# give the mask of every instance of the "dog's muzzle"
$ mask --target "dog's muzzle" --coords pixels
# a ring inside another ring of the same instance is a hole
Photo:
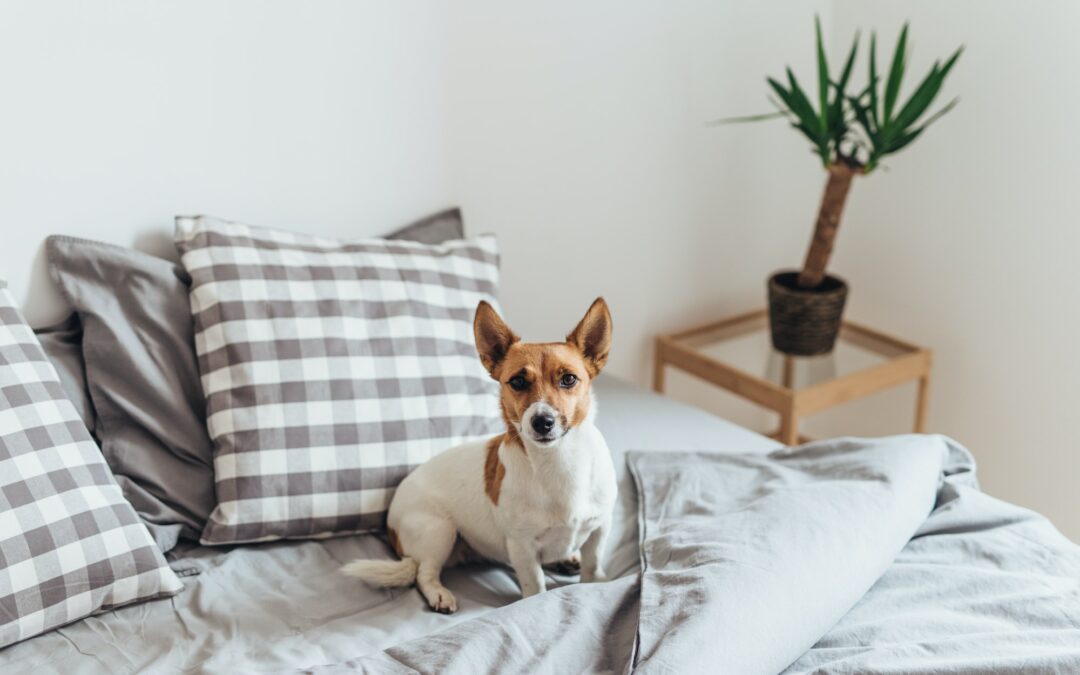
[[[541,446],[553,443],[561,438],[566,432],[558,422],[558,413],[550,406],[543,402],[535,402],[527,409],[522,421],[522,426],[526,429],[531,440]]]

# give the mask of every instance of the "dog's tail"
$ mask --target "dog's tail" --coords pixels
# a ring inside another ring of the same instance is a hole
[[[346,575],[358,578],[369,584],[385,587],[401,587],[413,584],[417,577],[418,563],[412,558],[406,557],[400,560],[388,560],[356,559],[341,567],[340,572]]]

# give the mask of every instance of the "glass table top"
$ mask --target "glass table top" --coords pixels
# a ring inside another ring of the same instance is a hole
[[[884,363],[898,356],[916,351],[918,348],[877,332],[846,322],[834,350],[829,354],[811,357],[791,356],[776,351],[771,345],[766,311],[758,311],[692,330],[670,336],[675,342],[702,355],[778,386],[794,390],[802,389]]]

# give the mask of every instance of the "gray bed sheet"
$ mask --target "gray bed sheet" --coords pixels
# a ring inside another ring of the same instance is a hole
[[[945,437],[912,435],[874,439],[836,439],[760,455],[727,455],[720,453],[631,452],[627,457],[639,494],[642,571],[602,584],[563,586],[387,650],[307,670],[316,673],[428,673],[473,675],[477,673],[732,673],[740,675],[787,673],[902,673],[908,675],[1080,673],[1080,548],[1058,533],[1044,517],[980,493],[974,479],[974,463],[968,451]]]
[[[173,567],[184,576],[185,590],[174,598],[137,605],[87,619],[0,651],[0,671],[7,673],[218,673],[279,672],[321,664],[343,663],[476,619],[521,598],[511,572],[504,567],[475,565],[446,571],[444,579],[459,599],[459,613],[448,616],[430,612],[415,589],[377,590],[340,576],[336,569],[354,557],[387,556],[387,545],[374,535],[299,542],[285,542],[230,548],[179,548],[171,555]],[[608,545],[608,572],[623,584],[632,583],[639,561],[636,491],[624,464],[627,450],[722,451],[732,453],[766,453],[780,444],[702,411],[644,391],[605,375],[597,381],[598,423],[614,455],[621,486],[614,531]],[[548,582],[553,588],[573,582],[570,578],[549,575]],[[616,613],[613,620],[636,621],[636,613]],[[576,635],[579,642],[600,636]]]

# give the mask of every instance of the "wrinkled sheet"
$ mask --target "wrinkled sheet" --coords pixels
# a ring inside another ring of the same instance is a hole
[[[1080,672],[1080,552],[1040,516],[979,493],[969,453],[941,436],[905,436],[871,441],[842,439],[790,449],[689,407],[601,378],[599,423],[614,454],[621,484],[614,531],[606,556],[613,582],[583,585],[549,574],[551,591],[523,601],[507,568],[475,565],[446,571],[445,582],[458,597],[461,610],[451,617],[430,612],[414,589],[377,590],[342,578],[336,568],[355,556],[391,556],[384,542],[371,536],[217,549],[203,547],[180,551],[173,567],[190,571],[184,592],[174,598],[131,607],[88,619],[0,652],[0,672],[314,672],[429,673],[704,672],[743,673],[874,672],[901,673]]]
[[[877,440],[840,439],[760,456],[729,457],[713,453],[631,453],[629,459],[640,497],[642,575],[629,575],[606,584],[569,586],[525,600],[424,638],[324,667],[311,672],[436,672],[440,673],[529,672],[753,673],[854,672],[925,673],[1080,672],[1080,551],[1040,516],[979,493],[968,452],[945,437],[903,436]]]
[[[472,566],[447,570],[443,578],[459,599],[459,613],[447,616],[430,612],[415,589],[373,589],[337,573],[339,566],[355,557],[386,557],[392,555],[384,541],[369,535],[313,541],[295,541],[226,548],[180,546],[169,555],[173,568],[184,574],[185,590],[174,598],[127,607],[82,621],[0,651],[0,673],[122,674],[139,672],[196,673],[284,672],[317,664],[336,663],[389,648],[487,615],[490,611],[520,601],[520,592],[510,570],[500,566]],[[779,447],[778,443],[702,411],[640,389],[604,375],[596,383],[599,412],[597,422],[613,453],[620,483],[614,531],[608,543],[608,572],[635,581],[639,563],[636,491],[625,469],[624,453],[631,448],[665,450],[711,450],[764,453]],[[575,586],[571,578],[548,574],[548,587]],[[568,602],[577,603],[575,594],[568,594]],[[590,641],[581,635],[581,650]]]

